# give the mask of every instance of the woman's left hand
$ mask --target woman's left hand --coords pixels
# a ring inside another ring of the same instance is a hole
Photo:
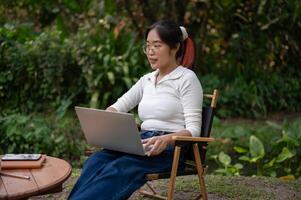
[[[142,140],[143,145],[145,149],[150,149],[147,151],[147,155],[150,156],[158,155],[165,150],[168,144],[170,144],[171,138],[169,135],[162,135],[160,136],[156,136]]]

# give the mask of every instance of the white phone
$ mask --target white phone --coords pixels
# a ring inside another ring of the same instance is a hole
[[[39,160],[41,156],[41,154],[6,154],[0,159],[3,161],[9,161],[24,160]]]

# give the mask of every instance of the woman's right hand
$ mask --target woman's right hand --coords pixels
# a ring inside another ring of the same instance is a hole
[[[164,135],[160,136],[155,136],[150,138],[144,139],[142,141],[144,148],[148,150],[147,152],[147,156],[153,156],[158,155],[163,152],[166,148],[168,144],[170,144],[171,137],[169,136],[171,135]]]

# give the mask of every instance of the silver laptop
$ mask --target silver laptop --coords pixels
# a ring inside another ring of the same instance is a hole
[[[126,113],[114,112],[96,109],[90,108],[79,107],[75,107],[76,113],[78,117],[87,142],[93,146],[100,147],[112,150],[134,154],[139,155],[146,155],[146,151],[144,149],[140,138],[140,134],[136,125],[135,120],[132,114]]]

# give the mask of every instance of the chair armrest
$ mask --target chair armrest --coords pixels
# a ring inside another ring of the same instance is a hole
[[[198,137],[182,136],[172,136],[172,140],[176,141],[180,141],[195,142],[211,142],[216,140],[214,138],[202,137]]]

